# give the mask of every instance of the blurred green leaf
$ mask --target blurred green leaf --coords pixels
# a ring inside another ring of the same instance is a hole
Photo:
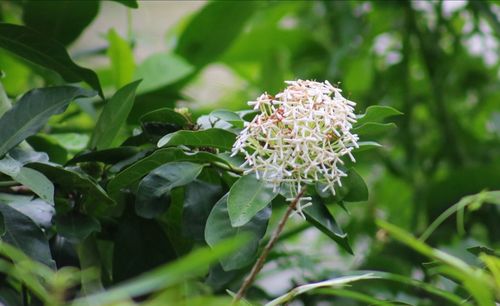
[[[103,97],[102,89],[97,76],[92,70],[80,67],[72,61],[64,47],[55,41],[43,37],[37,32],[29,28],[22,26],[4,23],[0,23],[0,47],[1,47],[21,57],[36,64],[59,73],[66,81],[71,82],[85,81]]]
[[[80,242],[86,238],[94,232],[99,232],[101,229],[100,223],[94,218],[77,212],[72,212],[65,214],[58,214],[55,219],[55,224],[57,229],[57,233],[73,242]]]
[[[230,189],[227,201],[227,209],[231,224],[232,227],[239,227],[244,225],[252,219],[257,213],[263,209],[275,198],[278,193],[270,184],[262,180],[258,180],[254,175],[244,175],[235,182]]]
[[[138,92],[142,94],[156,90],[171,84],[189,75],[194,69],[185,59],[173,54],[159,53],[150,56],[143,61],[140,65],[138,65],[134,75],[134,79],[142,79],[143,81],[139,87]]]
[[[355,126],[360,127],[365,124],[370,123],[378,123],[383,122],[383,120],[389,117],[398,116],[403,114],[392,107],[379,105],[374,105],[368,107],[363,115],[359,116],[355,125]]]
[[[112,1],[120,3],[130,8],[134,8],[134,9],[139,7],[138,2],[139,1],[133,0],[110,0]]]
[[[244,246],[241,247],[230,255],[220,260],[223,269],[227,271],[239,269],[248,266],[256,259],[259,243],[266,231],[272,208],[268,207],[258,212],[249,222],[242,226],[234,228],[231,225],[227,208],[227,201],[228,195],[226,194],[214,206],[208,218],[205,230],[205,238],[208,245],[214,247],[223,241],[230,238],[240,239],[246,242]]]
[[[62,113],[66,108],[70,101],[80,97],[92,97],[95,93],[77,87],[65,86],[54,87],[35,89],[28,92],[8,111],[0,118],[0,158],[12,148],[28,137],[34,134],[45,125],[48,120],[52,115]]]
[[[180,55],[199,68],[217,59],[231,44],[243,29],[247,21],[252,15],[259,5],[259,2],[244,1],[246,2],[211,2],[204,6],[190,21],[180,36],[175,52]],[[231,18],[221,18],[221,16],[231,16]]]
[[[152,171],[142,179],[138,187],[135,205],[136,214],[147,219],[156,217],[166,210],[169,204],[170,191],[176,187],[183,186],[195,180],[203,168],[203,164],[198,164],[187,162],[170,162],[157,168]]]
[[[67,1],[50,1],[30,0],[23,2],[23,20],[25,25],[36,30],[47,37],[54,39],[66,45],[72,43],[92,21],[98,14],[100,1],[72,1],[70,6]]]
[[[119,88],[123,87],[129,83],[134,79],[141,79],[139,78],[133,78],[135,67],[135,65],[133,53],[129,43],[125,39],[121,38],[115,30],[111,29],[107,34],[107,38],[109,45],[107,50],[107,54],[111,62],[111,70],[115,88]]]
[[[136,89],[140,82],[140,80],[129,84],[119,89],[110,100],[108,100],[96,124],[89,146],[92,148],[96,148],[99,150],[110,148],[120,129],[124,124],[128,115],[132,108],[134,102]]]
[[[158,147],[182,145],[196,147],[211,147],[229,151],[232,147],[236,139],[236,135],[226,130],[215,128],[205,130],[193,131],[184,130],[169,134],[166,135],[158,141]]]
[[[379,136],[392,130],[396,129],[397,126],[393,123],[379,123],[369,122],[352,129],[352,132],[358,134],[361,138],[366,137],[372,137]]]

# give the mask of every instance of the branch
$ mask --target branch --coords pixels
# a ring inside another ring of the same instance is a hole
[[[244,281],[233,300],[232,305],[236,305],[237,302],[243,298],[246,292],[252,285],[257,275],[260,271],[264,265],[266,259],[272,249],[277,241],[289,217],[297,205],[300,199],[303,195],[306,189],[305,186],[297,195],[288,207],[286,211],[272,235],[269,241],[266,245],[262,253],[252,268],[251,272]]]

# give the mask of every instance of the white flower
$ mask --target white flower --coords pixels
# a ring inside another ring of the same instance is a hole
[[[357,147],[358,135],[351,133],[352,126],[356,121],[354,110],[355,103],[344,98],[341,94],[341,90],[333,86],[327,80],[324,83],[306,80],[286,81],[288,87],[274,97],[265,93],[256,100],[248,103],[260,112],[240,133],[233,148],[233,155],[241,153],[245,156],[245,163],[241,166],[246,169],[245,173],[254,172],[258,178],[273,184],[276,189],[284,183],[292,187],[291,194],[296,196],[305,184],[320,182],[326,185],[325,191],[329,189],[335,194],[335,185],[341,186],[341,178],[347,175],[338,167],[344,163],[343,159],[346,155],[354,162],[354,158],[351,151]],[[302,215],[301,209],[306,205],[298,205],[298,213]]]

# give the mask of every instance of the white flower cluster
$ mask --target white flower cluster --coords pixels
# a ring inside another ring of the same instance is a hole
[[[346,155],[353,161],[355,161],[351,151],[357,146],[358,135],[351,133],[352,126],[356,121],[354,110],[355,103],[344,98],[341,94],[341,90],[333,86],[327,80],[324,83],[306,80],[286,81],[288,87],[274,97],[266,93],[262,95],[255,101],[248,103],[261,112],[249,123],[245,127],[239,135],[233,149],[233,155],[243,152],[246,162],[241,166],[246,169],[246,173],[255,172],[257,177],[273,184],[276,189],[283,183],[287,183],[292,186],[291,195],[297,195],[305,184],[316,182],[321,182],[326,185],[324,191],[329,189],[335,194],[335,184],[341,185],[341,178],[347,174],[338,167],[343,164],[342,157]]]

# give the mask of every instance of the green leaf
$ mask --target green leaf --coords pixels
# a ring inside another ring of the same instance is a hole
[[[54,204],[54,186],[50,180],[41,173],[35,170],[29,168],[23,167],[19,161],[13,159],[8,155],[0,161],[0,172],[12,177],[12,179],[22,184],[30,189],[42,199],[47,202]]]
[[[134,75],[134,79],[143,79],[143,82],[138,90],[140,94],[153,91],[159,89],[175,82],[189,75],[194,69],[185,59],[174,54],[158,53],[159,54],[154,54],[145,59],[137,68]]]
[[[155,221],[144,219],[135,215],[131,210],[127,210],[118,221],[118,226],[114,240],[113,263],[113,282],[120,282],[148,271],[160,265],[175,259],[176,255],[172,246],[160,225]]]
[[[139,7],[138,2],[135,0],[112,0],[112,1],[120,3],[130,8],[134,8],[134,9]]]
[[[5,232],[0,239],[14,246],[33,259],[55,269],[55,264],[52,258],[47,239],[41,230],[32,219],[19,212],[15,209],[0,202],[0,212],[3,216],[4,220]]]
[[[148,113],[140,117],[140,122],[143,126],[147,123],[168,123],[176,125],[180,127],[184,127],[188,124],[188,120],[181,114],[172,109],[168,108],[161,108]]]
[[[129,113],[132,108],[134,102],[136,89],[140,82],[140,80],[129,84],[123,87],[116,92],[110,100],[108,100],[96,124],[90,143],[90,147],[100,149],[98,150],[106,149],[112,146],[113,141],[118,134],[120,129],[124,124]]]
[[[364,141],[362,142],[358,142],[358,148],[354,148],[352,152],[355,153],[361,152],[374,149],[381,148],[382,146],[382,145],[376,142],[372,141]]]
[[[108,57],[110,58],[111,64],[111,71],[114,83],[116,88],[120,88],[131,82],[133,78],[135,67],[134,57],[129,43],[118,35],[114,29],[110,29],[108,33],[107,38],[109,45],[107,52]]]
[[[69,102],[79,97],[92,97],[95,93],[77,87],[67,86],[59,86],[55,87],[43,88],[31,90],[27,93],[8,111],[0,118],[0,158],[12,148],[21,142],[26,138],[34,134],[45,125],[48,120],[52,115],[62,113],[66,108]]]
[[[187,162],[171,162],[157,168],[147,175],[141,181],[138,187],[135,205],[136,213],[140,216],[146,218],[153,218],[158,216],[166,210],[169,204],[170,191],[176,187],[183,186],[195,180],[203,168],[204,165]]]
[[[238,128],[243,128],[244,124],[244,120],[236,113],[228,110],[216,110],[212,112],[211,112],[209,116],[212,116],[218,118],[227,122]]]
[[[54,206],[42,200],[24,196],[19,197],[12,194],[10,199],[0,199],[0,202],[4,202],[11,207],[33,220],[38,227],[45,229],[49,229],[53,225],[52,221],[55,210]]]
[[[239,2],[227,2],[211,2],[206,5],[192,18],[180,37],[175,52],[181,55],[199,68],[217,59],[232,43],[238,36],[243,29],[247,21],[253,14],[259,6],[258,2],[249,1]],[[231,16],[231,18],[221,18],[221,16]]]
[[[198,242],[204,242],[205,240],[204,233],[207,220],[210,213],[215,204],[222,197],[223,193],[222,186],[208,183],[198,179],[185,186],[185,191],[183,207],[183,231],[184,235]]]
[[[135,163],[131,166],[120,172],[112,179],[108,182],[107,189],[111,196],[115,197],[120,190],[134,183],[154,169],[166,163],[174,161],[180,162],[181,161],[189,161],[199,163],[211,163],[215,162],[227,164],[225,160],[213,154],[206,152],[198,152],[192,153],[186,152],[178,148],[167,148],[158,150],[145,158]]]
[[[336,222],[334,218],[322,201],[317,197],[313,197],[311,205],[303,209],[306,219],[310,223],[336,242],[340,246],[349,253],[354,254],[349,244],[347,234],[343,232]]]
[[[99,151],[94,151],[80,154],[76,156],[67,162],[66,165],[71,165],[82,162],[102,162],[106,164],[114,164],[131,157],[140,152],[140,149],[136,147],[123,146],[123,147],[112,148]]]
[[[115,203],[98,184],[85,174],[80,172],[77,172],[78,168],[63,168],[59,166],[40,163],[32,163],[25,166],[43,173],[56,185],[56,188],[67,192],[71,192],[78,191],[82,196],[81,200],[84,211],[92,215],[99,215],[105,213],[109,207],[114,205]]]
[[[67,45],[74,41],[92,21],[96,17],[99,10],[100,1],[74,1],[70,4],[65,1],[47,1],[32,0],[23,2],[23,21],[25,25],[42,33],[45,37],[49,37]]]
[[[229,192],[227,203],[227,210],[233,227],[238,227],[243,225],[250,221],[257,213],[263,209],[275,198],[278,193],[270,184],[262,180],[258,180],[254,175],[245,175],[238,179],[232,186]]]
[[[373,106],[369,106],[366,110],[365,114],[358,117],[357,121],[355,126],[360,126],[367,123],[378,123],[383,122],[383,120],[389,117],[398,116],[404,114],[393,108],[388,106],[375,105]]]
[[[83,81],[99,92],[100,96],[103,97],[101,86],[96,73],[91,70],[79,66],[72,61],[64,47],[56,41],[47,39],[35,31],[27,27],[4,23],[0,23],[0,47],[5,49],[23,58],[36,64],[59,73],[63,79],[69,82],[76,82]]]
[[[87,237],[94,232],[99,232],[101,229],[100,223],[94,218],[77,212],[71,212],[69,213],[60,215],[58,214],[55,219],[56,226],[58,234],[68,239],[73,242],[79,242],[83,240]]]
[[[206,273],[208,266],[213,263],[218,259],[228,254],[244,243],[244,242],[234,239],[222,243],[211,249],[205,248],[198,249],[177,261],[170,263],[152,271],[147,272],[131,281],[122,284],[100,293],[80,298],[74,301],[73,306],[104,305],[108,305],[140,296],[170,287],[176,284],[182,284],[187,280],[202,276]],[[138,225],[130,228],[130,234],[136,234],[135,230],[141,228],[139,223]],[[131,250],[136,250],[141,249],[134,246],[132,249],[126,248],[121,254],[125,255]],[[147,262],[148,254],[138,259],[140,264]],[[139,236],[139,239],[143,239],[149,236]],[[155,247],[158,248],[158,243],[154,240]],[[130,224],[127,222],[120,222],[120,224]],[[128,235],[126,233],[123,238],[127,239]],[[129,259],[128,264],[133,263]]]
[[[213,247],[225,240],[225,239],[232,238],[245,240],[245,244],[229,256],[219,260],[223,268],[226,271],[239,269],[247,266],[255,260],[260,242],[266,231],[272,208],[268,207],[258,212],[251,221],[240,227],[232,228],[227,209],[227,201],[228,195],[226,194],[214,206],[207,220],[205,231],[205,239],[209,246]]]
[[[56,140],[49,136],[38,133],[38,134],[28,137],[26,140],[28,143],[34,150],[47,153],[49,157],[51,162],[60,164],[64,164],[67,160],[68,154],[67,150],[56,141]]]
[[[351,169],[345,171],[348,176],[341,178],[342,186],[336,186],[335,188],[336,194],[333,196],[330,190],[323,191],[325,185],[320,183],[316,183],[316,192],[323,198],[327,198],[334,202],[345,201],[350,202],[354,202],[367,201],[369,195],[367,186],[362,177],[356,172],[354,168],[349,168]]]
[[[158,147],[182,145],[196,147],[211,147],[229,151],[232,147],[236,139],[236,135],[226,130],[216,128],[208,129],[207,130],[193,131],[184,130],[169,134],[166,135],[158,141]]]
[[[366,137],[371,136],[378,136],[393,130],[397,127],[394,123],[379,123],[369,122],[354,128],[353,129],[352,131],[360,136]]]

